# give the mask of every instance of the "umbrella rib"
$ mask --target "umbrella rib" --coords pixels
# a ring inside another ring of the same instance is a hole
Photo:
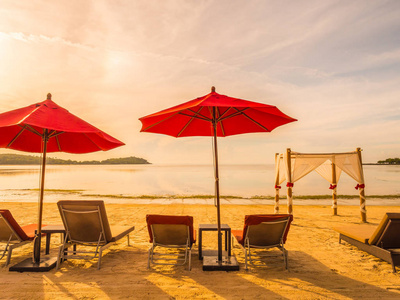
[[[141,130],[142,132],[145,131],[146,131],[151,128],[171,118],[177,115],[178,114],[180,113],[178,112],[175,113],[170,116],[155,123]]]
[[[57,132],[58,131],[54,130],[49,134],[49,138],[54,137],[56,137],[61,134],[65,133],[65,131],[61,131]]]
[[[26,129],[31,132],[40,136],[43,138],[43,134],[42,134],[38,131],[29,125],[25,125]]]
[[[180,113],[180,114],[191,117],[191,118],[180,131],[177,135],[178,138],[183,132],[190,124],[195,118],[201,119],[204,120],[204,118],[201,118],[197,116],[199,114],[203,107],[200,107],[198,111],[196,112],[189,109],[189,111],[194,112],[192,113],[196,114],[191,116],[183,113]],[[199,116],[203,117],[202,115]]]
[[[88,137],[86,133],[83,133],[84,136],[96,146],[99,150],[104,150],[101,148]]]
[[[193,110],[191,109],[187,109],[196,115],[194,117],[208,121],[212,121],[213,120],[209,118],[201,114],[200,115],[200,111],[203,107],[204,109],[204,106],[201,106],[199,110],[196,112]]]
[[[223,114],[218,117],[221,118],[225,117],[223,116],[228,113],[230,109],[231,111],[232,107],[229,107]],[[222,120],[224,119],[220,119]]]
[[[18,133],[10,142],[7,146],[6,148],[9,148],[13,143],[22,133],[27,127],[27,125],[23,126],[20,125],[22,128]]]
[[[218,122],[217,120],[217,125],[219,122],[222,133],[222,135],[225,136],[224,125],[223,127],[222,119],[220,122],[220,117],[224,115],[229,109],[226,111],[220,116],[219,113],[219,109],[220,108],[216,107],[216,111],[218,115],[217,118]]]
[[[259,126],[265,130],[265,131],[270,132],[270,130],[269,129],[258,122],[256,121],[245,113],[244,114],[242,109],[242,111],[240,111],[236,108],[233,109],[235,109],[241,114],[247,118],[251,121]]]
[[[62,151],[61,148],[58,137],[58,135],[55,136],[55,137],[57,145],[59,151]]]
[[[11,146],[15,141],[23,132],[25,130],[27,130],[42,137],[43,139],[43,135],[38,132],[37,130],[26,124],[25,125],[17,124],[22,128],[19,132],[10,142],[7,146],[7,148]]]
[[[246,109],[247,110],[250,108],[245,108],[242,110],[237,109],[237,108],[232,107],[230,108],[222,115],[221,115],[221,119],[218,121],[223,121],[230,118],[234,117],[241,114],[246,115],[243,113]],[[230,115],[223,118],[222,117],[222,116],[228,112],[231,108],[236,110],[236,112]]]

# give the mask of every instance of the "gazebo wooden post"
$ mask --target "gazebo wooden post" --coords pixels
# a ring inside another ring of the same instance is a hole
[[[332,164],[332,187],[333,185],[332,192],[332,201],[333,215],[337,216],[337,188],[336,171],[336,165],[333,161]]]
[[[288,214],[293,214],[292,194],[292,183],[291,164],[291,149],[289,148],[287,148],[286,155],[286,170],[287,190],[287,210]]]
[[[280,160],[279,153],[276,153],[275,156],[275,201],[274,212],[275,214],[279,214],[279,189],[280,191],[279,182],[279,177],[280,179],[279,172],[279,166]]]
[[[360,203],[360,207],[361,217],[363,223],[367,222],[366,213],[366,201],[364,189],[364,179],[362,162],[361,149],[362,148],[358,148],[356,149],[358,156],[359,160],[359,164],[361,177],[362,182],[361,182],[358,184],[363,186],[361,187],[359,186]]]

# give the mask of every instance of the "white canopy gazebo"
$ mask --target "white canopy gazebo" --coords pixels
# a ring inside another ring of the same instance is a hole
[[[275,213],[279,213],[279,196],[280,184],[286,180],[287,192],[287,199],[288,213],[292,215],[293,209],[293,205],[292,190],[295,182],[302,178],[314,170],[317,172],[330,183],[330,188],[332,191],[332,202],[333,214],[337,216],[337,193],[336,189],[342,170],[357,182],[356,190],[359,190],[360,200],[360,209],[362,222],[366,222],[366,209],[364,189],[365,188],[361,154],[361,149],[357,148],[355,152],[335,153],[302,153],[292,152],[289,147],[286,152],[281,154],[277,153],[275,157]]]

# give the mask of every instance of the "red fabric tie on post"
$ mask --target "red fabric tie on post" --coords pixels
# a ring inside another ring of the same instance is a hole
[[[333,185],[331,183],[329,189],[333,189],[332,190],[336,188],[337,186],[338,185]]]
[[[357,190],[360,189],[364,189],[365,188],[365,184],[356,184],[358,185],[354,188]]]
[[[294,185],[294,183],[288,182],[286,186],[289,187],[293,187]]]
[[[281,186],[275,185],[275,189],[281,189]]]

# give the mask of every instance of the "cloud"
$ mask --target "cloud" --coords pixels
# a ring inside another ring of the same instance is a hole
[[[192,138],[176,139],[160,135],[140,133],[140,117],[207,94],[213,84],[221,94],[274,105],[299,121],[267,134],[237,136],[221,139],[221,158],[224,163],[241,162],[246,163],[273,162],[274,153],[290,147],[297,151],[314,152],[350,151],[359,146],[363,147],[369,161],[384,159],[383,155],[394,156],[400,145],[395,137],[399,136],[399,73],[400,43],[397,37],[400,29],[399,1],[296,1],[223,1],[105,1],[87,2],[75,1],[46,3],[37,1],[24,5],[11,1],[5,2],[0,11],[0,54],[2,59],[0,96],[0,110],[4,111],[42,100],[48,92],[52,92],[55,101],[72,112],[125,142],[126,146],[109,153],[97,153],[92,157],[135,155],[142,156],[154,162],[210,163],[210,140],[206,138]]]

